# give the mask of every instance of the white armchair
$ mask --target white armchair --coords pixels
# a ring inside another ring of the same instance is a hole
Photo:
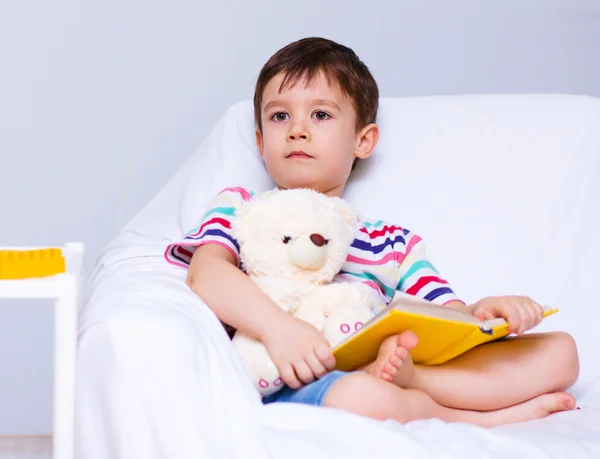
[[[255,150],[251,102],[237,103],[223,116],[203,144],[156,197],[139,212],[108,247],[95,270],[80,323],[76,431],[78,457],[91,459],[118,458],[275,458],[434,457],[479,458],[486,455],[565,457],[600,456],[600,371],[594,339],[600,314],[597,302],[600,250],[600,100],[594,98],[562,95],[486,95],[472,96],[382,99],[379,117],[382,137],[372,158],[359,164],[345,195],[365,216],[391,220],[418,232],[427,240],[430,257],[467,302],[489,294],[523,293],[560,309],[560,313],[544,321],[537,330],[563,329],[574,335],[579,346],[582,372],[573,392],[583,410],[554,415],[543,420],[488,430],[465,424],[445,424],[438,420],[416,421],[407,425],[377,422],[333,410],[288,404],[262,406],[216,317],[185,284],[185,270],[168,265],[163,258],[165,247],[195,225],[209,199],[225,186],[240,183],[259,192],[273,186]]]

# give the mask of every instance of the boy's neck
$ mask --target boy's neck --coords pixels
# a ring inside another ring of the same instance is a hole
[[[342,185],[338,186],[337,186],[330,189],[323,190],[312,187],[307,187],[305,188],[310,188],[320,192],[320,193],[324,194],[329,197],[337,197],[341,198],[343,196],[343,192],[345,187]],[[277,184],[277,188],[280,190],[284,190],[287,189]]]

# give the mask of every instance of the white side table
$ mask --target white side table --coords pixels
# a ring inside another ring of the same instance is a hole
[[[53,459],[74,459],[74,427],[75,371],[77,347],[77,319],[82,290],[84,245],[80,243],[68,243],[62,249],[66,262],[66,273],[40,278],[31,278],[19,280],[0,280],[0,298],[23,299],[54,299],[54,365],[53,422]],[[5,247],[14,250],[33,249],[39,247]]]

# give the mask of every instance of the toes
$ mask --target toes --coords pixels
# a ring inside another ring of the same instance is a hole
[[[403,347],[398,347],[395,351],[394,356],[402,361],[403,361],[407,358],[409,353],[407,349]]]
[[[392,356],[391,356],[389,361],[392,365],[398,369],[403,364],[404,360],[403,358],[397,356],[397,354]]]
[[[379,355],[382,356],[386,356],[395,352],[395,350],[398,346],[397,341],[397,337],[389,337],[384,340],[379,349]]]
[[[389,363],[384,366],[384,373],[386,373],[391,376],[393,376],[397,373],[398,369],[398,368],[393,365]]]
[[[398,337],[398,345],[403,347],[407,349],[412,349],[417,345],[418,341],[418,337],[414,332],[410,331],[403,331]]]
[[[561,394],[552,394],[553,398],[551,402],[549,402],[548,407],[548,411],[551,413],[560,411],[571,410],[575,409],[575,401],[573,397],[568,394],[565,393]]]
[[[376,376],[377,376],[381,379],[387,381],[392,381],[394,376],[396,372],[394,371],[392,366],[392,370],[390,370],[391,365],[389,363],[385,363],[387,364],[382,365],[378,371],[376,372]]]
[[[563,398],[562,403],[563,401],[563,409],[568,410],[573,410],[575,407],[575,401],[573,397],[569,395],[568,396]]]
[[[393,379],[394,378],[390,375],[384,372],[385,373],[383,373],[379,375],[380,379],[381,379],[385,381],[391,382]]]
[[[556,408],[554,411],[570,410],[574,409],[576,404],[574,398],[570,394],[566,393],[559,393],[553,394],[555,398],[553,401]]]

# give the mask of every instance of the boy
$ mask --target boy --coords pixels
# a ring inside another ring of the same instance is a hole
[[[325,337],[312,326],[281,311],[238,267],[238,246],[228,230],[236,208],[252,196],[250,191],[239,187],[226,189],[215,198],[199,227],[167,250],[167,260],[189,266],[187,283],[206,303],[222,322],[259,339],[265,346],[287,386],[278,393],[264,399],[264,403],[289,401],[336,408],[382,420],[393,419],[400,422],[433,417],[450,422],[470,422],[485,427],[540,418],[556,412],[575,408],[575,399],[564,391],[577,380],[579,368],[577,350],[573,339],[565,333],[529,334],[480,346],[442,365],[430,367],[413,364],[409,353],[419,339],[411,331],[390,337],[382,344],[377,359],[359,371],[346,373],[334,370],[335,362]],[[367,68],[350,49],[325,39],[309,38],[292,43],[274,54],[259,73],[254,97],[257,146],[268,171],[280,189],[311,188],[330,196],[341,196],[355,161],[367,159],[377,144],[379,131],[375,123],[379,97],[376,83]],[[370,282],[388,302],[396,288],[449,307],[464,310],[479,318],[505,317],[512,331],[520,335],[541,321],[542,308],[530,298],[516,296],[485,298],[470,306],[461,302],[424,256],[423,242],[416,234],[393,225],[375,226],[363,222],[345,266],[336,281],[363,281],[366,273],[377,280]],[[376,276],[369,263],[360,263],[360,250],[370,251],[381,259]]]

